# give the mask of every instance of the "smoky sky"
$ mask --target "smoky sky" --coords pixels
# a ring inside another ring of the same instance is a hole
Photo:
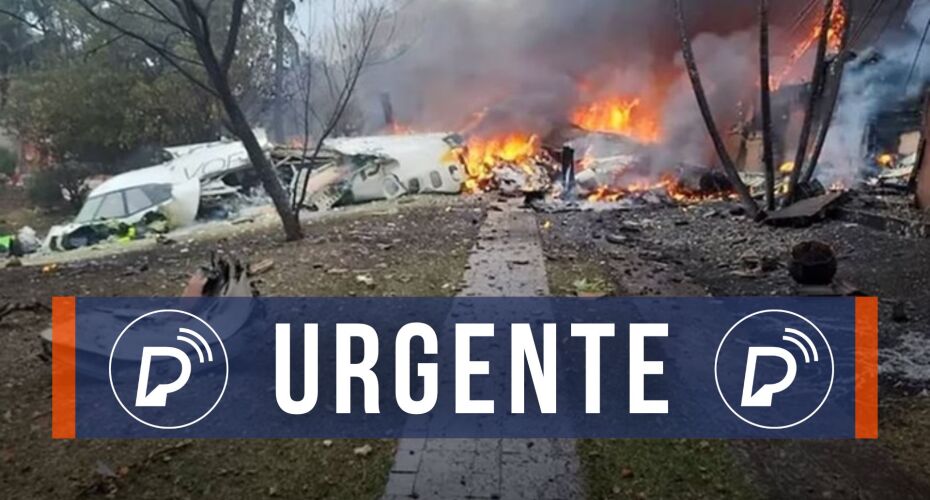
[[[533,127],[535,121],[550,122],[578,100],[578,83],[583,80],[591,81],[593,93],[655,93],[672,84],[678,75],[675,58],[679,48],[671,0],[629,1],[601,0],[415,0],[401,8],[394,42],[407,48],[401,57],[367,71],[363,84],[367,98],[383,92],[390,93],[398,118],[422,127],[455,127],[486,107],[501,114],[510,111]],[[725,38],[754,27],[756,3],[742,0],[685,0],[690,29],[697,45],[702,34]],[[806,4],[806,0],[773,2],[775,20],[787,19]],[[751,55],[753,44],[744,44],[740,49]],[[744,71],[736,63],[733,71]]]
[[[368,132],[376,132],[384,125],[379,96],[389,94],[398,121],[417,130],[460,131],[476,114],[486,110],[481,124],[485,131],[521,130],[545,135],[566,124],[573,108],[589,100],[611,96],[636,96],[660,115],[665,142],[675,144],[668,160],[711,161],[706,133],[680,59],[680,47],[671,0],[397,0],[403,5],[398,16],[393,44],[404,47],[399,57],[366,70],[357,100],[365,116]],[[754,106],[758,96],[758,2],[746,0],[684,0],[688,27],[713,110],[722,129]],[[810,0],[780,0],[772,4],[773,71],[778,69],[799,38],[811,25],[794,30],[795,21]],[[798,64],[797,79],[808,78],[810,60]],[[869,0],[853,2],[859,10],[868,9]]]

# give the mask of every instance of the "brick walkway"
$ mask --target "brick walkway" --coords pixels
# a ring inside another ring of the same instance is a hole
[[[582,496],[574,440],[540,439],[426,439],[400,439],[384,498],[499,499],[552,499],[575,498]],[[502,211],[491,211],[482,228],[478,243],[470,255],[463,297],[488,296],[530,297],[548,295],[549,291],[535,216],[512,206],[504,206]],[[440,423],[411,418],[406,425],[433,428]],[[484,391],[505,390],[500,387],[476,387],[476,399]],[[451,382],[440,380],[440,391]],[[453,306],[452,318],[457,315]]]

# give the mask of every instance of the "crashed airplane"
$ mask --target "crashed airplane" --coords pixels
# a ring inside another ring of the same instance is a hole
[[[158,165],[128,172],[112,177],[91,191],[82,208],[71,224],[51,227],[44,244],[45,248],[55,251],[64,251],[95,244],[112,236],[131,239],[136,235],[136,226],[151,224],[161,233],[173,228],[188,226],[194,222],[204,200],[237,194],[243,186],[243,175],[251,166],[247,153],[241,142],[230,140],[168,148],[164,150],[167,161]],[[264,133],[258,130],[259,142],[267,149],[270,145]]]
[[[323,211],[338,205],[394,199],[404,195],[432,193],[443,194],[460,194],[467,176],[460,152],[464,146],[462,138],[455,134],[434,133],[340,138],[325,141],[317,158],[318,165],[300,169],[291,182],[291,194],[307,208]],[[288,164],[297,164],[303,161],[301,152],[287,148],[274,151],[275,164],[280,168]]]
[[[83,207],[72,223],[52,228],[45,240],[45,248],[55,251],[65,251],[91,245],[110,238],[133,239],[149,231],[159,233],[192,224],[210,201],[240,194],[253,183],[247,153],[240,142],[228,140],[164,149],[167,162],[112,177],[91,191]],[[264,133],[258,132],[260,142],[273,159],[277,171],[288,187],[295,202],[302,199],[304,208],[327,210],[338,205],[393,199],[408,194],[432,193],[457,194],[462,192],[467,173],[461,154],[464,145],[461,136],[444,133],[343,138],[327,140],[315,158],[308,160],[301,148],[272,148]]]

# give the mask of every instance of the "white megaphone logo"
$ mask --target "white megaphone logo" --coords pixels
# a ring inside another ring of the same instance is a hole
[[[771,407],[773,396],[788,389],[793,384],[797,374],[797,363],[793,354],[786,349],[778,347],[765,347],[753,346],[748,349],[746,368],[741,403],[742,407]],[[757,391],[753,392],[757,363],[758,359],[765,357],[779,358],[785,362],[787,370],[785,376],[778,382],[762,385]],[[812,340],[805,334],[795,329],[786,328],[783,340],[791,343],[800,348],[806,364],[810,363],[812,353],[814,362],[819,362],[818,352]],[[806,342],[802,343],[796,338],[786,334],[791,334],[801,338]]]
[[[181,390],[188,383],[191,373],[191,364],[188,354],[180,349],[172,347],[156,346],[143,348],[142,357],[136,396],[135,407],[165,407],[167,403],[167,395]],[[157,357],[173,358],[179,362],[181,369],[178,378],[172,382],[157,385],[149,392],[147,391],[152,362]],[[179,334],[176,339],[193,347],[201,364],[213,361],[213,354],[209,345],[201,335],[191,330],[184,328],[180,328],[179,333],[190,335],[197,341]]]

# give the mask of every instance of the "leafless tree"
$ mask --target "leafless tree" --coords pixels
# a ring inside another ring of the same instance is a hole
[[[237,55],[237,48],[246,8],[257,8],[257,0],[234,0],[216,3],[211,0],[75,0],[97,22],[124,36],[137,41],[162,58],[193,83],[217,99],[226,113],[228,129],[242,141],[252,164],[280,217],[287,240],[292,241],[302,239],[302,232],[297,213],[290,204],[289,199],[269,159],[265,154],[241,106],[230,80],[230,70]],[[148,21],[171,31],[169,36],[157,36],[139,29],[140,21]],[[178,49],[187,46],[191,47],[196,55],[190,55]]]
[[[675,0],[676,20],[678,25],[683,57],[702,117],[724,170],[728,178],[736,190],[742,203],[750,217],[758,218],[761,212],[741,178],[721,136],[717,127],[707,99],[695,59],[691,42],[687,29],[684,12],[681,0]]]
[[[385,61],[389,55],[395,29],[396,12],[390,12],[383,2],[371,0],[333,0],[330,13],[332,22],[328,26],[315,23],[311,6],[309,25],[303,35],[305,48],[303,61],[295,74],[299,109],[298,117],[302,134],[303,160],[306,165],[312,165],[318,157],[326,139],[339,132],[346,132],[348,115],[359,80],[366,67]],[[308,178],[305,174],[293,201],[295,210],[299,209],[305,201]]]

